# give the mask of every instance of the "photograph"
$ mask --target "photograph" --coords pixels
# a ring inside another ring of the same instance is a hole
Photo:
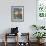
[[[46,46],[46,0],[0,0],[0,46]]]
[[[11,6],[11,21],[14,22],[23,22],[24,20],[24,6]]]

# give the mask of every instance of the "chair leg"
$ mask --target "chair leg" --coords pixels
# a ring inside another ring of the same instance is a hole
[[[5,46],[7,46],[7,42],[5,41],[4,45],[5,43]]]
[[[4,43],[5,41],[5,46],[7,46],[7,34],[5,34],[5,40]]]

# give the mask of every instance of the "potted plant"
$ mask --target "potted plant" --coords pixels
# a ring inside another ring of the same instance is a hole
[[[35,32],[33,35],[36,37],[38,42],[40,43],[40,41],[43,37],[46,38],[43,36],[46,36],[45,34],[46,34],[45,32]]]
[[[33,25],[31,26],[37,30],[41,29],[45,29],[45,26],[41,26]]]

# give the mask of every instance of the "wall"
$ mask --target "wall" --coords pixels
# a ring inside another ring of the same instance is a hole
[[[10,32],[10,30],[7,30],[8,29],[12,27],[15,27],[18,26],[19,27],[19,32],[30,32],[30,36],[32,36],[32,31],[30,27],[32,24],[36,24],[36,0],[2,0],[0,1],[0,34],[4,33],[4,32]],[[24,6],[24,22],[11,22],[11,6]],[[6,31],[7,30],[7,31]]]

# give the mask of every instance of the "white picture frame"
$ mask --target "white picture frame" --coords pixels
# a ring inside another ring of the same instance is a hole
[[[23,22],[24,20],[24,6],[11,6],[11,21],[14,22]]]

